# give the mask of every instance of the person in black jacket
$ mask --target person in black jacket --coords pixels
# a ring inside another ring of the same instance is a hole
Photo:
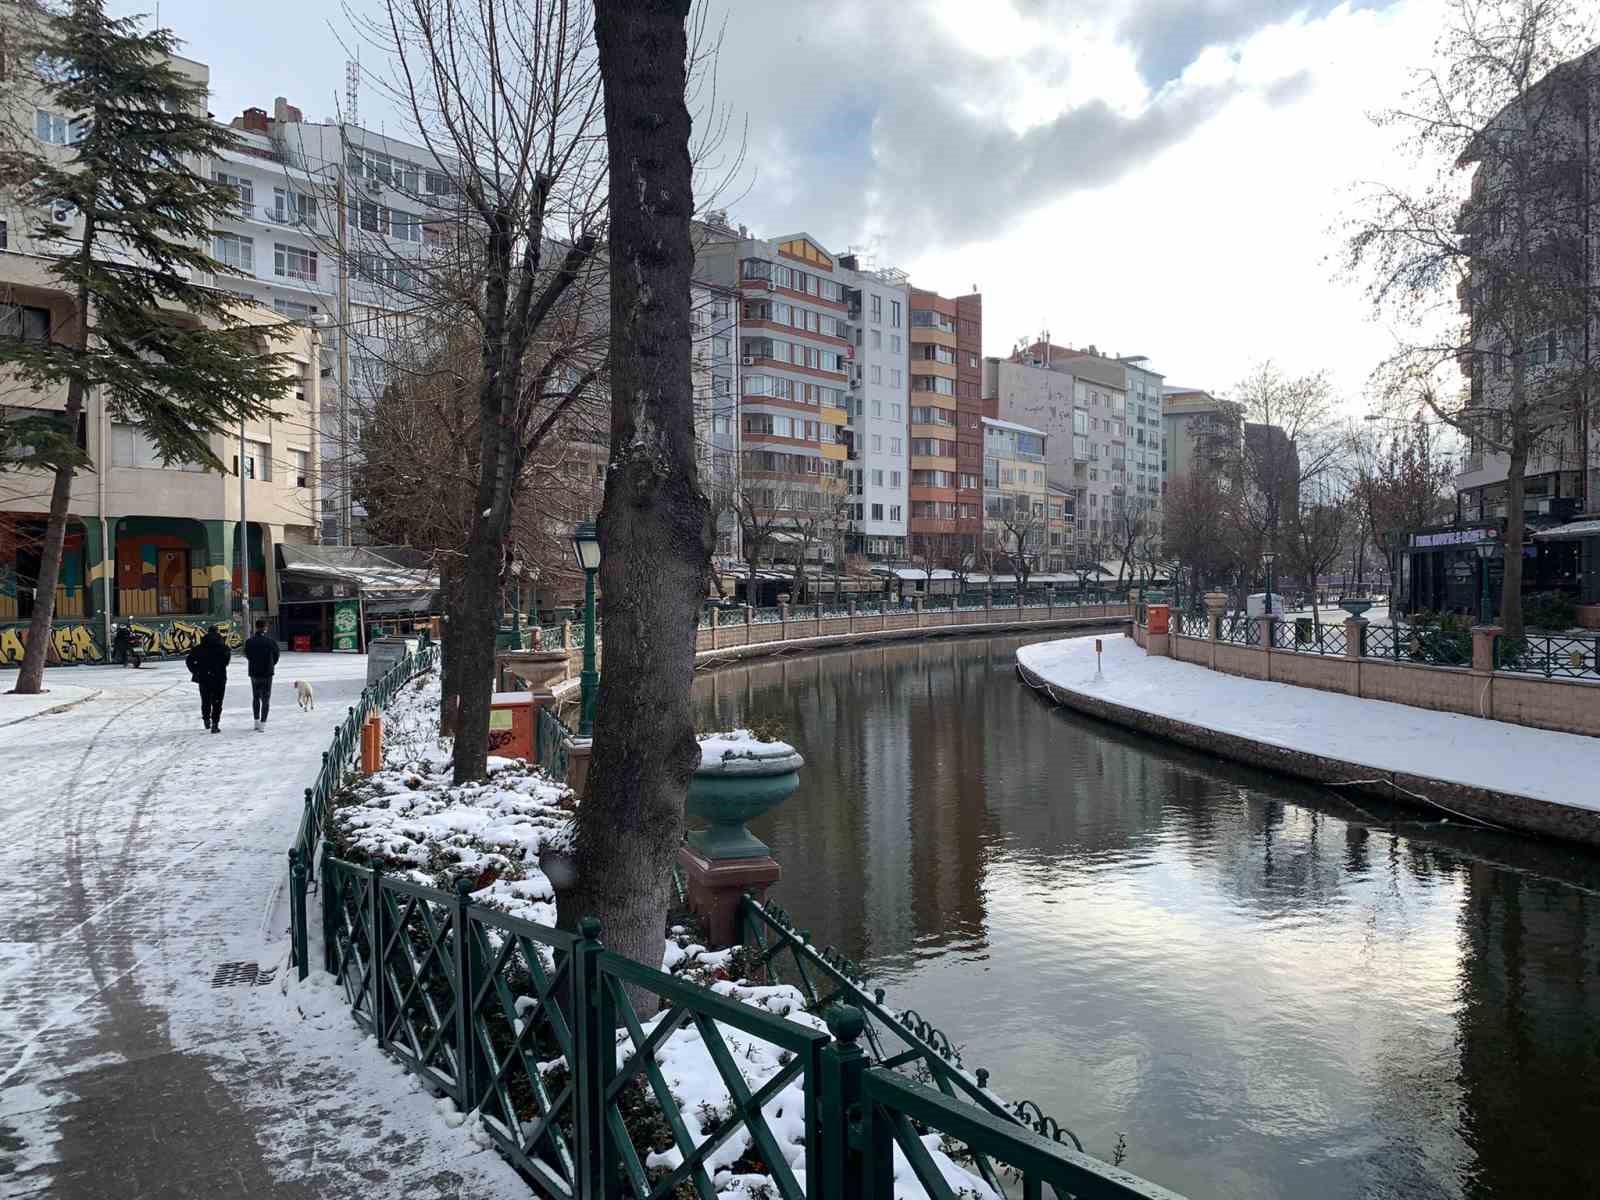
[[[219,732],[220,715],[226,684],[226,674],[231,654],[222,636],[220,625],[213,625],[186,657],[186,664],[200,691],[203,720],[207,729],[214,733]]]
[[[248,671],[252,692],[252,708],[256,731],[263,731],[268,717],[270,695],[275,667],[279,658],[279,646],[266,632],[267,624],[266,620],[258,620],[255,625],[255,634],[244,643],[243,651],[248,663]]]

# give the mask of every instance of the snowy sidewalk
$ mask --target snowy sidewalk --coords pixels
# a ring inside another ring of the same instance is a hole
[[[1273,746],[1339,760],[1384,772],[1403,772],[1568,806],[1600,811],[1600,793],[1593,781],[1600,764],[1600,739],[1227,675],[1169,658],[1148,656],[1127,637],[1104,637],[1103,676],[1097,679],[1093,639],[1081,638],[1026,646],[1017,651],[1017,661],[1055,688]]]
[[[267,732],[252,733],[244,665],[235,654],[219,736],[202,730],[197,694],[180,662],[51,670],[52,696],[101,691],[70,710],[0,728],[0,989],[0,1196],[85,1200],[163,1197],[527,1196],[526,1188],[496,1155],[461,1138],[424,1094],[408,1089],[397,1066],[372,1050],[326,988],[282,990],[286,967],[285,855],[300,816],[303,794],[336,725],[365,682],[363,656],[284,655]],[[241,962],[275,975],[261,986],[218,986],[218,967]],[[312,682],[319,706],[311,715],[297,712],[291,680]],[[0,692],[13,685],[15,671],[0,674]]]

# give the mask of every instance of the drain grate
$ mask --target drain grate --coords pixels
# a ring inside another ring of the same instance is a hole
[[[216,968],[211,981],[211,988],[220,988],[240,986],[259,986],[271,982],[276,972],[276,967],[263,970],[253,961],[234,961],[221,964]]]

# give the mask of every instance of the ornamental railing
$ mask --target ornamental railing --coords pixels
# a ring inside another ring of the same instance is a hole
[[[535,753],[538,764],[555,780],[566,780],[569,762],[569,749],[575,733],[561,718],[551,705],[541,705],[538,710]]]
[[[304,791],[304,806],[293,844],[288,852],[290,884],[291,957],[301,979],[308,977],[307,895],[315,880],[317,854],[328,817],[330,800],[353,777],[362,726],[370,714],[387,706],[398,689],[438,664],[439,646],[431,643],[395,663],[377,682],[363,689],[357,704],[348,708],[346,718],[335,728],[330,749],[324,752],[315,782]]]
[[[606,950],[598,921],[582,919],[576,932],[553,929],[473,902],[465,878],[452,894],[329,855],[324,859],[321,897],[324,969],[335,978],[358,1025],[433,1092],[449,1097],[461,1112],[477,1112],[486,1135],[541,1195],[561,1200],[612,1197],[652,1200],[719,1194],[715,1178],[728,1164],[722,1149],[736,1136],[745,1147],[732,1171],[767,1176],[772,1200],[893,1200],[898,1192],[885,1155],[895,1143],[930,1197],[955,1195],[916,1133],[940,1132],[949,1151],[1001,1194],[1020,1179],[1024,1196],[1040,1196],[1039,1182],[1073,1197],[1167,1197],[1171,1194],[1083,1153],[1076,1140],[1025,1105],[1008,1111],[931,1046],[929,1033],[867,999],[874,1012],[850,1003],[858,993],[840,988],[822,1004],[829,1032],[764,1011]],[[658,1056],[683,1029],[696,1034],[727,1096],[712,1118],[700,1112],[692,1130]],[[741,1066],[759,1042],[777,1068],[752,1083]],[[873,1043],[891,1033],[911,1048],[893,1055]],[[937,1087],[925,1087],[897,1072],[922,1067]]]
[[[891,1071],[905,1071],[930,1081],[941,1095],[978,1106],[999,1119],[1008,1120],[1057,1141],[1067,1140],[1079,1151],[1084,1147],[1075,1134],[1027,1099],[1008,1106],[989,1090],[987,1069],[965,1070],[961,1055],[948,1036],[914,1010],[894,1011],[885,1005],[885,990],[871,985],[859,965],[830,946],[819,948],[811,943],[808,930],[797,928],[788,913],[774,902],[760,902],[746,894],[740,908],[740,931],[749,969],[769,979],[796,987],[805,996],[809,1012],[826,1013],[843,1002],[860,1011],[867,1055],[873,1065]],[[980,1153],[973,1160],[976,1170],[993,1187],[999,1188],[999,1175]]]
[[[1548,678],[1559,677],[1600,680],[1600,635],[1570,635],[1527,633],[1520,637],[1496,636],[1494,646],[1494,662],[1496,670],[1540,675]]]

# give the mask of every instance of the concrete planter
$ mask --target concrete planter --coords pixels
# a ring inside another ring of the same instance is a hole
[[[708,828],[688,834],[688,845],[708,860],[745,859],[768,856],[771,850],[745,827],[747,822],[781,803],[796,791],[803,758],[788,744],[719,737],[702,738],[702,762],[691,781],[687,797],[687,813],[706,821]]]

